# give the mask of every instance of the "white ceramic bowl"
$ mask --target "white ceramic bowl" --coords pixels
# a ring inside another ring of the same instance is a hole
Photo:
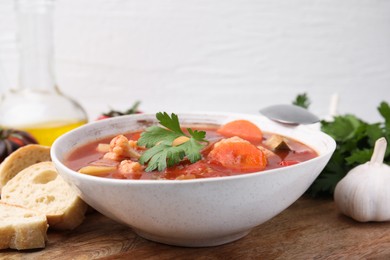
[[[144,238],[167,244],[185,246],[215,246],[236,240],[248,234],[252,228],[265,222],[281,212],[299,198],[308,188],[326,165],[335,149],[335,141],[324,133],[304,126],[288,127],[275,123],[260,115],[204,113],[206,114],[179,114],[180,123],[200,123],[223,124],[236,119],[246,119],[256,124],[264,131],[278,133],[303,142],[318,152],[319,156],[306,162],[282,168],[255,173],[225,177],[189,180],[121,180],[90,176],[78,173],[68,168],[62,163],[66,155],[76,147],[99,139],[103,137],[145,128],[151,122],[155,122],[155,114],[144,114],[112,118],[88,124],[65,134],[56,140],[51,149],[51,155],[60,175],[77,190],[82,198],[95,209],[110,218],[131,227],[134,231]]]

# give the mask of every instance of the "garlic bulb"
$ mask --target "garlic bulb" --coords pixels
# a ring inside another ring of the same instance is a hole
[[[370,161],[356,167],[351,170],[336,186],[334,194],[334,199],[339,210],[344,214],[351,217],[356,220],[361,222],[374,221],[390,221],[390,167],[382,162],[383,161],[387,145],[386,139],[382,137],[376,141],[374,151]]]

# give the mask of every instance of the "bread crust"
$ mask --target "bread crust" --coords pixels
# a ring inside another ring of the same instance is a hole
[[[46,217],[44,214],[16,205],[6,203],[0,201],[0,249],[4,249],[8,248],[20,250],[42,248],[44,248],[47,240],[47,230],[48,226]]]
[[[29,166],[39,162],[47,161],[51,161],[50,152],[50,147],[36,144],[31,144],[21,147],[9,155],[0,165],[0,193],[3,186],[11,179],[22,170]]]

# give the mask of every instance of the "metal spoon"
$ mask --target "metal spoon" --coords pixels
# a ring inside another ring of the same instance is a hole
[[[301,107],[294,105],[290,105],[284,104],[282,105],[275,105],[264,108],[260,110],[260,113],[272,120],[281,123],[291,125],[308,124],[312,124],[317,122],[321,120],[317,116],[305,109]]]

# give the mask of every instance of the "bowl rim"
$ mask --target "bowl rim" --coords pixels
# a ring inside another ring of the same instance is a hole
[[[201,178],[184,180],[145,180],[121,179],[107,178],[79,173],[67,167],[58,157],[56,153],[59,145],[69,136],[74,133],[98,125],[103,125],[111,122],[128,118],[140,117],[140,118],[153,116],[157,113],[147,113],[127,115],[90,122],[85,125],[76,128],[62,135],[55,140],[51,147],[50,152],[52,160],[56,168],[61,168],[73,177],[86,181],[102,182],[115,184],[119,183],[123,185],[132,185],[143,184],[156,185],[160,184],[179,185],[185,185],[193,183],[204,183],[220,181],[225,181],[250,178],[261,175],[266,175],[278,173],[282,173],[290,169],[304,166],[305,165],[322,159],[322,158],[333,154],[336,148],[336,142],[331,136],[319,130],[315,130],[305,125],[292,126],[276,123],[261,115],[240,113],[218,112],[186,112],[182,113],[174,113],[179,116],[198,115],[204,114],[208,116],[227,116],[238,117],[242,116],[249,117],[260,117],[276,124],[279,126],[289,128],[303,128],[310,131],[316,131],[316,134],[322,136],[328,145],[328,147],[324,153],[316,157],[298,164],[256,172],[241,174],[237,174],[228,176]],[[87,143],[85,142],[72,149],[75,149]],[[108,136],[101,136],[101,138],[109,137]],[[59,171],[61,176],[62,172],[63,171]]]

